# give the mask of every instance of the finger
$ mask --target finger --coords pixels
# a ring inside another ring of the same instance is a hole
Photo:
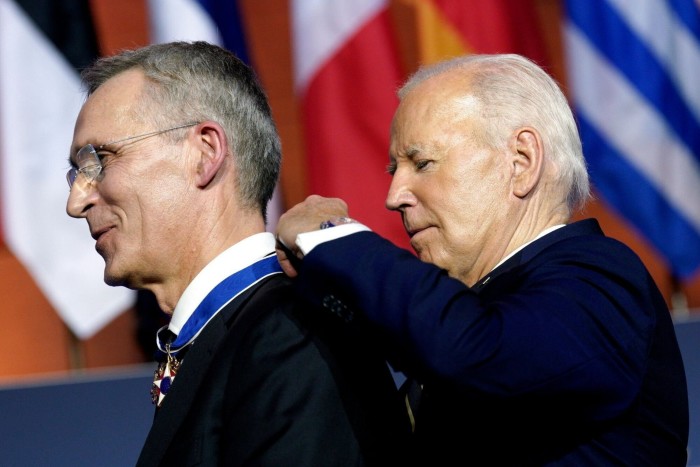
[[[300,264],[301,258],[295,256],[293,252],[278,239],[276,243],[275,251],[277,256],[278,261],[284,273],[288,276],[292,278],[296,277],[298,274],[297,268]]]
[[[297,277],[298,273],[297,271],[289,260],[285,259],[280,261],[280,265],[283,271],[288,277],[293,278]]]

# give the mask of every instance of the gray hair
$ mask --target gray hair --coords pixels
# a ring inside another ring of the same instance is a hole
[[[190,122],[215,121],[224,128],[235,159],[238,194],[244,206],[259,209],[265,219],[267,204],[272,196],[279,176],[281,163],[281,144],[265,94],[252,70],[233,54],[217,46],[204,42],[174,42],[147,46],[139,49],[124,51],[114,56],[101,58],[80,74],[88,95],[117,74],[135,68],[142,70],[150,84],[139,109],[145,117],[161,128]]]
[[[413,75],[399,90],[398,95],[401,100],[416,86],[432,77],[457,69],[469,73],[470,83],[468,91],[478,102],[477,111],[483,125],[485,143],[494,149],[505,142],[503,135],[523,126],[530,126],[538,130],[543,139],[546,153],[557,169],[557,181],[563,189],[569,211],[572,212],[583,207],[590,197],[589,179],[576,122],[566,98],[554,79],[535,63],[522,56],[514,54],[495,55],[467,55],[422,68]]]

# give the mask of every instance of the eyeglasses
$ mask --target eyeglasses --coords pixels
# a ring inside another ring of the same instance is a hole
[[[75,167],[70,168],[66,175],[67,181],[70,189],[72,187],[79,174],[83,174],[86,180],[91,184],[99,176],[103,168],[102,162],[98,154],[99,151],[108,146],[115,144],[133,140],[141,140],[175,130],[190,127],[198,124],[198,121],[189,123],[166,129],[146,133],[121,139],[100,145],[95,147],[91,144],[87,144],[78,151],[75,157]]]

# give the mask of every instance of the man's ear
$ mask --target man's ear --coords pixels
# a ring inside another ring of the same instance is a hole
[[[211,121],[206,121],[197,125],[194,138],[195,138],[194,148],[197,152],[197,158],[196,183],[199,188],[203,188],[210,184],[220,170],[229,151],[225,131],[218,123]]]
[[[544,150],[540,134],[534,128],[528,127],[517,129],[513,142],[512,153],[513,174],[512,178],[513,194],[520,198],[526,197],[537,185],[542,175],[544,168]]]

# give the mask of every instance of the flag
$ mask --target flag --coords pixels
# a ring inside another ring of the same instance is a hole
[[[180,40],[189,41],[203,40],[226,48],[247,64],[254,68],[249,56],[243,19],[237,0],[148,0],[151,31],[151,40],[154,44]],[[278,188],[267,206],[268,231],[274,231],[278,219],[282,211],[282,202],[280,192]]]
[[[491,0],[487,2],[480,0],[419,0],[416,2],[417,18],[416,35],[418,39],[419,56],[421,63],[428,63],[469,53],[491,54],[500,53],[516,53],[526,56],[544,67],[549,61],[536,6],[533,0]]]
[[[89,11],[85,0],[69,0],[61,2],[43,2],[0,0],[0,193],[3,240],[31,275],[43,293],[70,330],[81,339],[88,338],[133,304],[134,293],[126,289],[109,287],[103,281],[104,262],[94,250],[94,243],[84,222],[68,217],[65,210],[69,190],[65,178],[74,123],[84,98],[76,68],[90,62],[96,53],[94,34],[91,28]]]
[[[543,64],[546,60],[546,51],[532,1],[514,0],[431,0],[399,1],[372,0],[331,2],[296,0],[292,2],[293,55],[295,66],[295,89],[301,101],[303,130],[305,137],[309,193],[342,198],[348,203],[351,215],[400,246],[407,247],[408,241],[397,214],[385,211],[384,202],[391,181],[385,170],[388,160],[389,132],[391,120],[398,103],[395,93],[407,76],[419,66],[468,53],[521,53]]]
[[[593,185],[605,202],[633,225],[659,252],[676,278],[689,280],[700,269],[700,87],[697,82],[700,71],[700,10],[695,0],[600,0],[588,2],[566,0],[565,42],[569,82]]]
[[[296,93],[300,100],[309,186],[309,193],[342,198],[349,204],[350,215],[400,246],[408,247],[408,241],[398,214],[387,211],[383,205],[391,181],[387,172],[390,123],[398,102],[395,91],[404,79],[396,41],[392,33],[387,1],[382,0],[354,0],[322,1],[293,0],[291,4],[293,57]]]

